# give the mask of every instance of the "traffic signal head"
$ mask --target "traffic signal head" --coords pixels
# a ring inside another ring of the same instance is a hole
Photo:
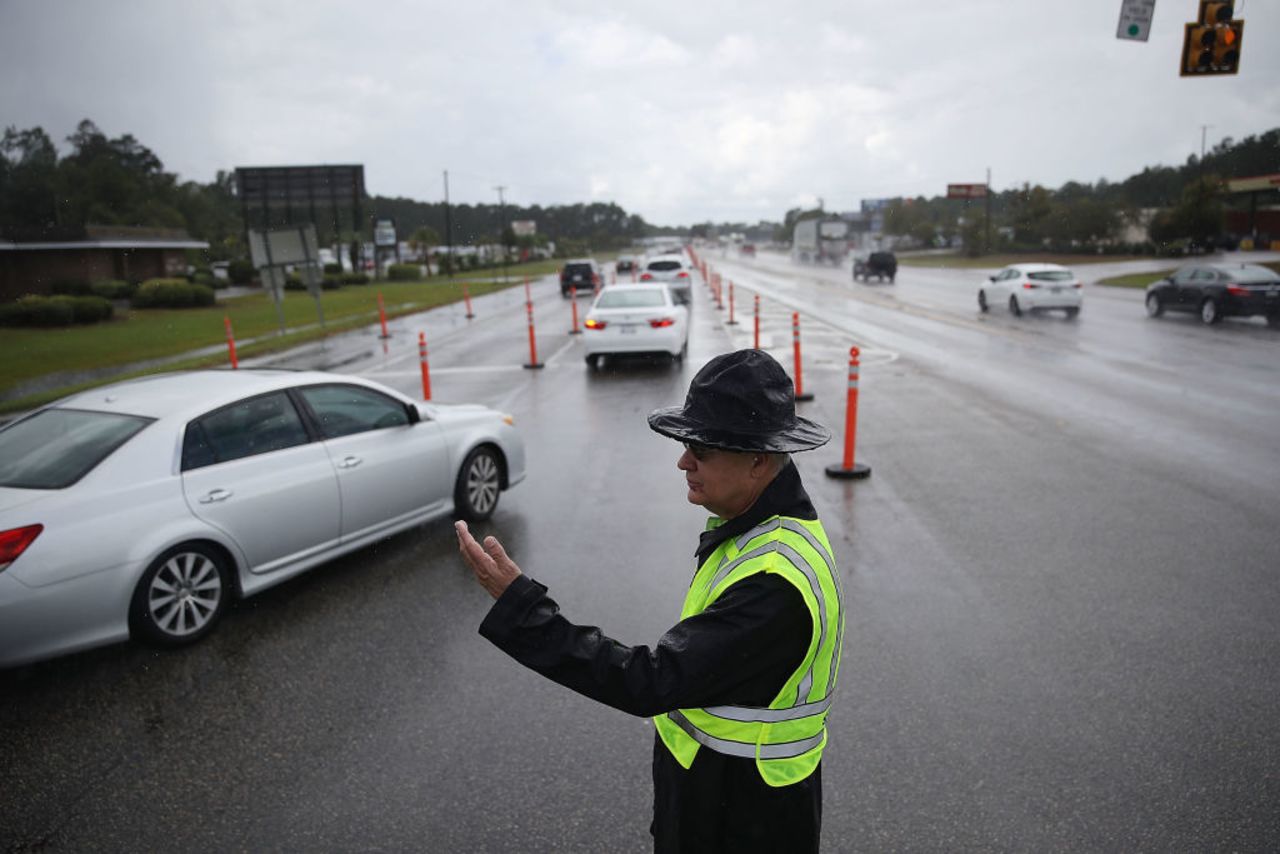
[[[1244,20],[1229,20],[1221,24],[1208,21],[1186,24],[1180,76],[1198,76],[1231,75],[1238,73],[1244,24]],[[1215,14],[1213,6],[1225,6],[1229,15],[1231,3],[1206,3],[1202,9],[1203,14],[1210,17]]]
[[[1202,0],[1199,20],[1201,24],[1216,25],[1222,25],[1230,23],[1234,16],[1233,2],[1213,2],[1213,0]]]

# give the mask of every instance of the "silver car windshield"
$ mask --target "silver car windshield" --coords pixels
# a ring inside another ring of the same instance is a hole
[[[61,489],[74,484],[153,420],[133,415],[64,409],[47,409],[0,430],[0,486],[31,489]]]

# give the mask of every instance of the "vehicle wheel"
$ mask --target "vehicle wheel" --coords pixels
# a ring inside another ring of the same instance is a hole
[[[895,280],[895,276],[890,276],[889,278],[889,282],[890,284],[894,284]]]
[[[1163,302],[1158,294],[1153,292],[1148,294],[1145,301],[1146,310],[1148,317],[1153,318],[1159,317],[1163,314],[1164,310]]]
[[[984,291],[980,290],[978,293],[978,305],[980,312],[986,313],[989,308],[986,296]]]
[[[1280,315],[1268,315],[1266,319],[1267,325],[1272,328],[1280,328]]]
[[[1019,318],[1023,312],[1016,296],[1010,296],[1009,305],[1009,310],[1012,315]]]
[[[501,478],[501,467],[496,451],[490,446],[481,446],[472,450],[466,458],[460,470],[455,490],[455,512],[461,518],[469,522],[481,521],[490,517],[495,509],[499,498]]]
[[[1071,307],[1064,310],[1066,319],[1073,319],[1077,317],[1079,313],[1080,309],[1077,307]]]
[[[175,547],[157,557],[142,575],[131,599],[129,622],[131,635],[160,646],[175,647],[196,642],[212,631],[221,616],[232,593],[230,570],[224,556],[208,545],[189,543]]]
[[[687,352],[687,341],[686,341],[679,352],[672,355],[672,363],[678,366],[682,365]]]
[[[1219,322],[1221,318],[1219,307],[1217,302],[1214,298],[1210,297],[1205,299],[1201,305],[1200,312],[1201,319],[1204,324],[1209,325],[1215,324]]]

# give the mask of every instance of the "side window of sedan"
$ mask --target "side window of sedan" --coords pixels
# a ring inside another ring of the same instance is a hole
[[[254,397],[223,407],[188,424],[183,445],[182,469],[188,470],[283,449],[308,443],[309,438],[300,416],[285,392],[275,392]]]
[[[304,387],[297,389],[315,414],[319,422],[322,434],[328,439],[390,427],[409,425],[409,417],[402,403],[373,390],[357,386],[335,384]]]

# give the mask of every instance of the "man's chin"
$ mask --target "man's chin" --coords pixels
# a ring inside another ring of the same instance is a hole
[[[704,504],[705,499],[701,491],[690,488],[687,491],[687,501],[692,504],[700,506]]]

